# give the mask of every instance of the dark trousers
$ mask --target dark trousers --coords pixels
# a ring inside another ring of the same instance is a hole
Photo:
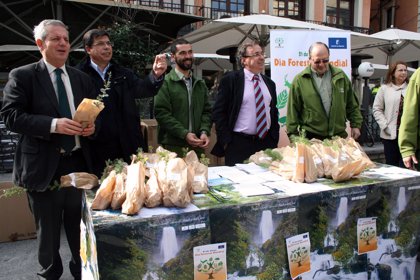
[[[384,152],[386,163],[387,164],[399,167],[405,168],[399,148],[398,143],[398,138],[393,140],[390,140],[381,138],[382,141],[384,146]]]
[[[37,274],[47,279],[59,279],[63,272],[63,266],[59,252],[60,242],[60,233],[61,227],[63,224],[72,257],[69,264],[70,270],[75,279],[81,279],[80,240],[80,229],[81,213],[82,191],[73,187],[59,188],[61,189],[48,190],[41,192],[31,191],[27,191],[30,208],[34,216],[37,227],[38,249],[38,260],[43,270]],[[59,182],[61,176],[74,172],[86,171],[86,163],[80,150],[69,156],[62,156],[54,178]]]
[[[225,165],[229,166],[233,166],[237,163],[242,163],[255,153],[259,151],[264,150],[268,148],[272,149],[277,147],[278,141],[274,140],[269,134],[263,139],[258,138],[258,136],[244,134],[242,133],[233,132],[231,141],[228,145],[225,150]]]

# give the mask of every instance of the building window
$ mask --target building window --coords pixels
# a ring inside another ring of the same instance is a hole
[[[304,2],[306,1],[300,0],[274,0],[273,3],[273,15],[278,16],[292,18],[302,20],[306,19],[305,18],[304,11],[305,11],[304,6]]]
[[[327,0],[326,14],[327,18],[327,23],[338,26],[353,26],[353,20],[354,0]]]
[[[225,15],[231,15],[235,16],[241,14],[243,14],[245,10],[245,0],[212,0],[212,17],[213,19],[218,18]]]

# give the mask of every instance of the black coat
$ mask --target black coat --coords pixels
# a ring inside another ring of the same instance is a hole
[[[218,94],[213,108],[212,119],[216,127],[217,141],[211,153],[220,157],[225,155],[224,146],[230,143],[232,138],[232,134],[240,111],[244,93],[245,74],[243,70],[240,70],[226,73],[221,80],[218,91]],[[276,101],[277,99],[275,83],[271,79],[264,75],[261,75],[269,90],[271,96],[270,111],[271,124],[268,133],[273,139],[277,143],[279,139],[278,109],[276,107]]]
[[[8,82],[4,89],[3,105],[0,113],[8,129],[21,135],[15,152],[13,175],[14,184],[31,190],[43,191],[48,187],[56,171],[60,157],[60,134],[50,133],[52,118],[60,118],[58,101],[48,70],[44,62],[40,60],[39,62],[23,66],[10,71]],[[66,66],[70,81],[74,98],[75,109],[83,98],[95,98],[95,91],[92,83],[87,75],[74,68]],[[92,169],[88,138],[80,137],[83,153],[90,173]]]
[[[101,126],[92,144],[92,151],[94,159],[94,164],[95,174],[100,176],[105,166],[105,161],[109,159],[113,160],[117,158],[121,158],[128,162],[130,161],[130,156],[136,152],[140,147],[144,151],[148,151],[147,142],[143,138],[140,123],[140,113],[135,101],[135,99],[151,97],[156,95],[163,81],[162,77],[158,82],[151,73],[146,79],[141,79],[128,69],[112,62],[107,72],[106,77],[111,73],[111,81],[110,90],[107,92],[109,96],[104,98],[105,109],[99,115]],[[96,71],[90,66],[90,58],[76,67],[88,74],[94,82],[99,95],[100,89],[104,87],[104,82]]]

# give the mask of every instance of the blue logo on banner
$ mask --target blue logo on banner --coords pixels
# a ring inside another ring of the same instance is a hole
[[[224,245],[218,245],[218,249],[223,249],[224,247]]]
[[[346,49],[347,47],[347,38],[329,38],[328,40],[328,44],[330,49]]]

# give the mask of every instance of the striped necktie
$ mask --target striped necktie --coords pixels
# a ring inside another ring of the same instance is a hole
[[[61,77],[63,70],[59,68],[55,69],[56,78],[57,90],[59,106],[59,110],[61,117],[72,119],[72,116],[65,87]],[[61,134],[60,141],[61,148],[66,152],[64,153],[70,153],[75,146],[75,137],[70,135]]]
[[[268,131],[267,126],[266,112],[265,108],[264,97],[260,87],[259,82],[260,80],[258,75],[254,75],[253,79],[256,108],[256,122],[257,134],[259,138],[263,139],[266,135]]]

